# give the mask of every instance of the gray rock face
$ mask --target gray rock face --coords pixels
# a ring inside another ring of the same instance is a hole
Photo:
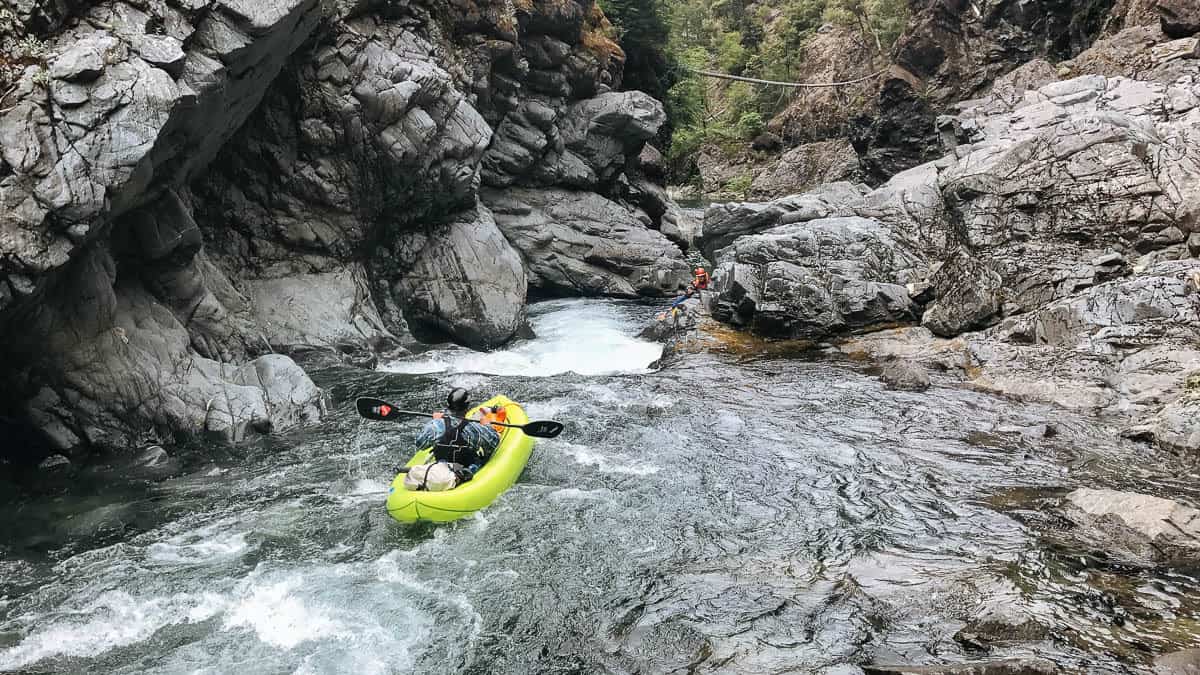
[[[686,277],[681,251],[652,229],[671,210],[669,200],[640,170],[653,174],[654,159],[638,159],[665,119],[661,105],[638,93],[615,93],[624,58],[591,0],[563,3],[454,2],[442,8],[414,1],[383,5],[296,0],[141,3],[107,0],[95,3],[39,3],[20,12],[38,13],[39,30],[50,31],[47,65],[29,67],[0,114],[0,376],[15,384],[0,396],[0,420],[14,414],[41,430],[54,448],[163,444],[179,433],[205,433],[228,441],[311,421],[320,414],[319,393],[293,362],[265,351],[330,350],[356,358],[412,340],[406,319],[479,348],[501,345],[523,324],[527,281],[557,293],[637,295],[669,292]],[[520,252],[477,203],[484,182],[535,188],[524,200],[553,224],[562,246],[532,244],[541,234],[522,233]]]
[[[1049,401],[1070,407],[1101,408],[1112,406],[1125,412],[1152,411],[1182,395],[1185,378],[1200,368],[1200,352],[1194,347],[1200,334],[1196,325],[1194,303],[1184,278],[1196,265],[1192,261],[1165,262],[1131,278],[1105,283],[1023,315],[1011,318],[985,333],[970,336],[967,343],[979,373],[973,384],[983,389],[1023,399]]]
[[[658,232],[648,229],[638,213],[594,193],[559,190],[537,190],[516,188],[503,191],[483,190],[482,200],[494,213],[496,222],[503,234],[522,255],[530,275],[530,287],[541,293],[553,295],[575,294],[628,297],[668,295],[687,282],[690,271],[679,248]]]
[[[1145,425],[1137,430],[1153,439],[1159,446],[1169,449],[1194,452],[1200,450],[1200,399],[1193,391],[1167,405],[1157,414],[1149,419]]]
[[[893,360],[884,364],[880,378],[890,389],[913,391],[926,391],[931,384],[928,372],[918,364],[911,361],[901,360]]]
[[[1161,17],[1161,23],[1164,33],[1173,38],[1185,38],[1200,32],[1200,6],[1189,0],[1158,0],[1156,7]]]
[[[313,274],[295,274],[274,278],[256,279],[243,282],[250,304],[250,314],[263,339],[274,349],[285,352],[315,350],[353,351],[372,346],[383,347],[396,339],[386,329],[371,300],[365,271],[358,265],[346,269]]]
[[[520,256],[500,231],[487,207],[481,206],[454,222],[434,229],[427,234],[409,235],[420,239],[420,251],[412,267],[399,283],[395,296],[403,299],[405,313],[411,327],[424,324],[450,335],[457,341],[472,347],[487,349],[499,346],[511,340],[525,324],[525,307],[528,282]]]
[[[821,186],[810,192],[764,203],[753,202],[717,204],[710,207],[705,213],[703,226],[696,243],[707,258],[713,259],[717,251],[728,246],[740,236],[762,232],[781,224],[805,222],[828,217],[856,215],[854,206],[863,196],[862,190],[856,186],[848,183],[834,183]]]
[[[913,277],[922,273],[922,262],[893,237],[889,229],[878,221],[852,217],[820,219],[775,227],[760,234],[744,236],[716,255],[719,265],[714,277],[718,296],[713,317],[772,336],[818,339],[842,333],[911,321],[918,312],[905,286]]]
[[[1200,675],[1200,649],[1188,649],[1156,657],[1154,663],[1156,675]]]
[[[968,253],[960,251],[943,264],[931,280],[936,299],[925,311],[921,323],[937,335],[951,337],[973,329],[983,328],[1001,310],[1003,281],[1000,274],[989,265],[972,257]]]
[[[641,92],[610,92],[574,104],[559,112],[539,101],[527,101],[505,118],[497,129],[496,138],[484,159],[484,181],[488,186],[503,187],[515,184],[529,186],[557,186],[608,191],[617,177],[634,165],[646,141],[653,138],[666,119],[662,104]]]
[[[1139,494],[1109,490],[1079,489],[1067,495],[1065,514],[1079,526],[1085,528],[1084,535],[1090,538],[1092,542],[1104,545],[1106,550],[1135,560],[1156,563],[1180,563],[1195,560],[1200,554],[1200,511],[1170,500]]]

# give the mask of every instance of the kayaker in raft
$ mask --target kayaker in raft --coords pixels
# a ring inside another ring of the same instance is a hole
[[[490,458],[500,441],[499,433],[487,421],[503,421],[504,415],[503,409],[480,410],[475,419],[465,419],[470,406],[470,394],[466,389],[456,388],[447,396],[447,413],[435,413],[433,419],[424,426],[415,438],[415,448],[432,447],[435,461],[463,467],[458,473],[462,482],[469,480]]]
[[[710,280],[707,272],[702,267],[698,267],[694,273],[694,278],[692,284],[693,287],[698,290],[707,290],[709,286]]]

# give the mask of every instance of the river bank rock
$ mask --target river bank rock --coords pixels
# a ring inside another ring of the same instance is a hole
[[[910,391],[926,391],[931,385],[930,376],[926,369],[911,361],[894,359],[884,363],[880,377],[881,381],[891,389]]]
[[[686,301],[675,310],[665,309],[654,317],[649,325],[638,334],[638,338],[659,342],[667,342],[696,328],[702,319],[709,316],[700,299],[696,298]]]
[[[1154,663],[1156,675],[1200,675],[1200,649],[1189,649],[1156,657]]]
[[[1130,429],[1125,434],[1131,437],[1145,437],[1162,447],[1174,450],[1192,452],[1200,451],[1200,399],[1194,390],[1189,390],[1185,395],[1167,405],[1157,414],[1152,417],[1144,424]]]
[[[480,205],[476,210],[448,225],[438,227],[426,234],[412,235],[423,240],[416,260],[394,290],[395,297],[401,298],[409,325],[414,326],[419,322],[449,335],[459,342],[474,347],[495,348],[509,341],[526,325],[525,307],[528,284],[525,268],[518,253],[500,231],[490,211]]]
[[[1064,514],[1082,530],[1081,534],[1089,545],[1102,547],[1107,555],[1126,558],[1131,561],[1153,564],[1192,564],[1200,555],[1200,511],[1170,500],[1139,494],[1111,490],[1079,489],[1067,495],[1064,506]]]
[[[913,321],[918,310],[905,285],[923,274],[922,264],[881,222],[852,216],[848,218],[822,218],[807,222],[782,225],[758,234],[740,237],[734,244],[716,254],[718,265],[714,278],[717,297],[713,317],[773,337],[818,339],[853,331]]]

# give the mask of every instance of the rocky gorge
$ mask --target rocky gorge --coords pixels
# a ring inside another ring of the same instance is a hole
[[[0,411],[4,435],[46,441],[12,453],[128,447],[198,435],[235,441],[255,432],[286,429],[321,416],[320,392],[287,354],[322,349],[365,360],[428,339],[451,339],[476,348],[496,347],[523,331],[528,294],[635,297],[672,292],[687,275],[682,251],[658,231],[671,204],[638,163],[643,147],[665,121],[662,104],[638,92],[618,92],[624,57],[604,16],[591,0],[348,2],[297,0],[194,2],[132,0],[94,3],[42,1],[4,4],[5,79],[0,85],[0,363],[6,385]]]
[[[1194,420],[1200,337],[1200,232],[1200,57],[1194,32],[1177,28],[1171,3],[1162,3],[1160,22],[1126,28],[1058,66],[1036,58],[997,79],[986,95],[955,104],[955,112],[936,119],[942,157],[904,169],[875,188],[859,183],[832,183],[769,202],[719,204],[708,209],[697,244],[716,265],[711,311],[716,319],[769,336],[831,342],[844,353],[877,361],[906,358],[986,392],[1114,415],[1125,421],[1123,433],[1181,450],[1200,450],[1200,428]]]
[[[109,0],[0,3],[0,374],[0,466],[42,464],[38,480],[12,482],[0,539],[0,670],[190,672],[204,668],[253,672],[602,672],[1027,673],[1190,673],[1198,666],[1200,525],[1194,463],[1200,427],[1200,10],[1187,0],[910,2],[911,19],[878,81],[804,92],[773,129],[801,142],[750,183],[760,201],[712,204],[698,217],[669,199],[658,140],[668,117],[662,102],[623,87],[620,36],[593,0]],[[448,386],[509,393],[536,417],[567,420],[564,437],[540,443],[521,481],[490,509],[453,527],[398,529],[379,504],[403,447],[395,429],[369,425],[350,413],[354,396],[373,391],[418,410],[439,406]],[[848,48],[843,61],[816,59],[820,78],[854,79],[881,65]],[[714,286],[675,312],[661,312],[702,257]],[[829,57],[846,33],[822,27],[818,40]]]

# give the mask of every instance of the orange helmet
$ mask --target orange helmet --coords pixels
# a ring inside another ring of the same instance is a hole
[[[705,272],[705,270],[701,267],[702,268],[698,268],[695,270],[695,274],[704,274]]]

